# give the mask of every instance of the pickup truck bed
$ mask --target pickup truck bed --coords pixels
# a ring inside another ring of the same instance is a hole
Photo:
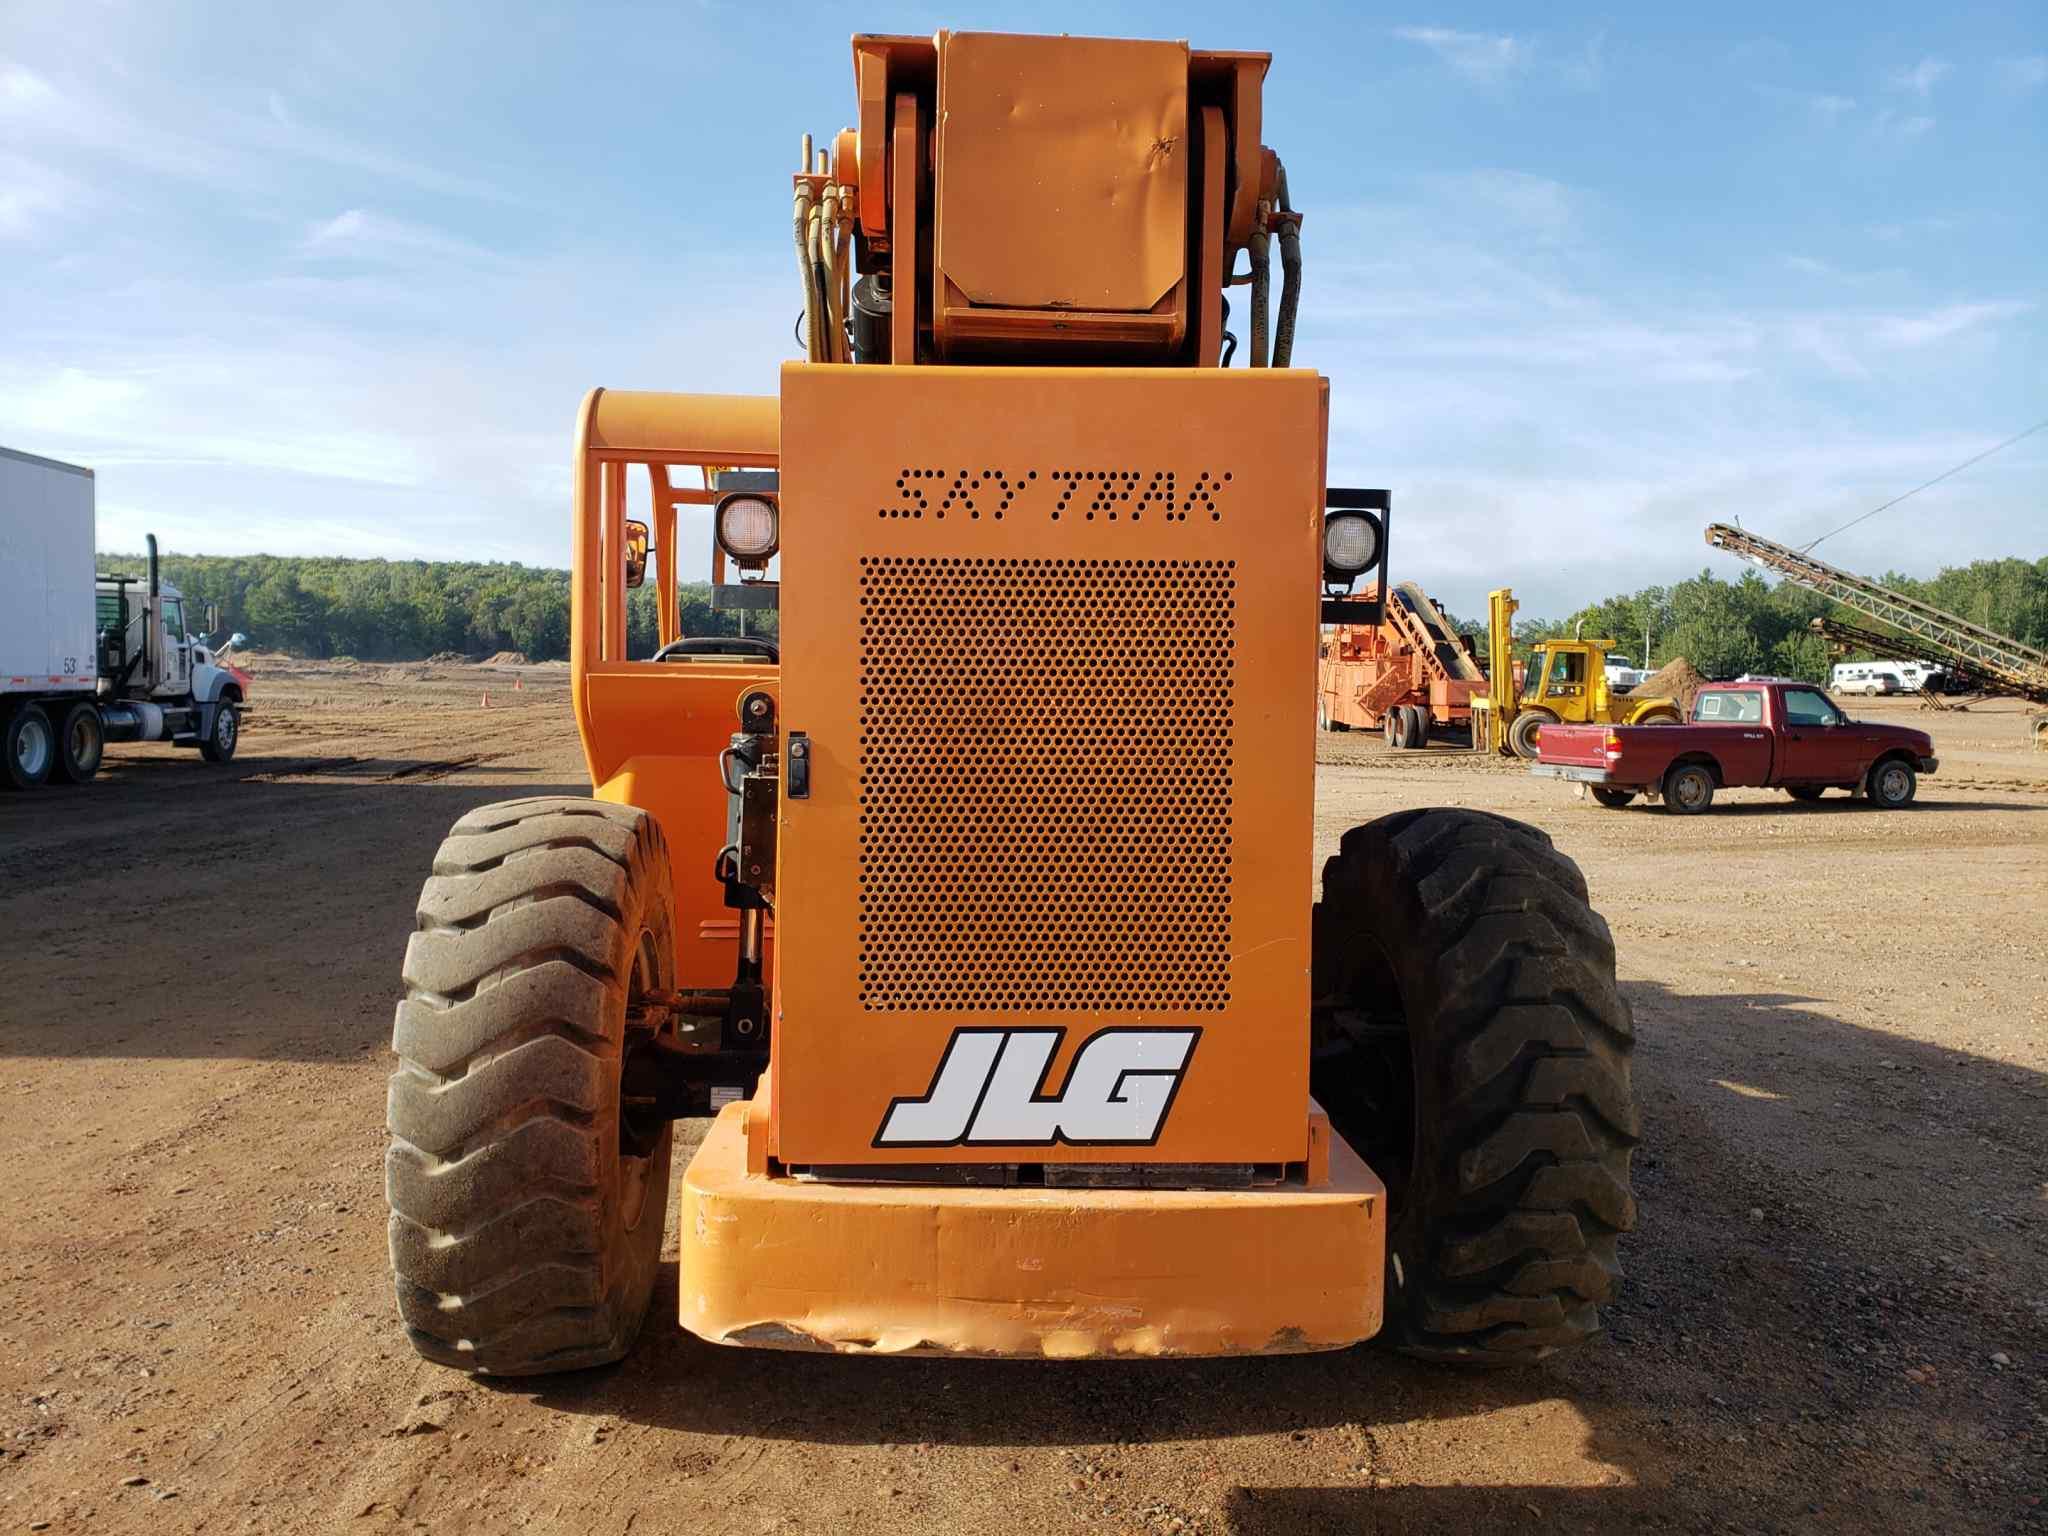
[[[1533,774],[1587,783],[1601,803],[1618,808],[1637,796],[1662,797],[1668,810],[1689,814],[1707,810],[1717,789],[1742,786],[1779,787],[1798,800],[1817,800],[1829,787],[1868,794],[1872,804],[1895,809],[1913,800],[1919,774],[1937,771],[1931,740],[1924,731],[1852,720],[1817,687],[1793,682],[1756,682],[1709,687],[1698,694],[1691,723],[1680,725],[1607,726],[1554,724],[1543,727]]]

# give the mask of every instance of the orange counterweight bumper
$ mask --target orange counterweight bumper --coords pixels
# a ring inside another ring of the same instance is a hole
[[[1382,1183],[1316,1112],[1309,1183],[1216,1191],[827,1183],[770,1174],[765,1157],[766,1104],[758,1099],[724,1108],[684,1176],[681,1198],[680,1322],[715,1344],[843,1351],[1069,1358],[1202,1356],[1338,1350],[1376,1334],[1382,1320],[1386,1198]]]

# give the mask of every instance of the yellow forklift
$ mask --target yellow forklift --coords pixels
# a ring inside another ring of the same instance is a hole
[[[1613,639],[1553,638],[1536,643],[1519,686],[1514,672],[1512,620],[1518,606],[1510,589],[1496,589],[1489,594],[1489,694],[1473,700],[1473,745],[1528,759],[1536,758],[1541,728],[1547,723],[1678,724],[1683,718],[1677,702],[1667,697],[1615,696],[1606,678],[1607,653],[1617,645]]]

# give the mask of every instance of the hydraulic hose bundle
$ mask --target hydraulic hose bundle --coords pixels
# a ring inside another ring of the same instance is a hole
[[[1274,156],[1274,197],[1260,199],[1247,245],[1248,271],[1231,276],[1230,283],[1251,286],[1249,365],[1256,368],[1269,367],[1269,336],[1270,340],[1270,366],[1284,368],[1291,364],[1302,277],[1300,214],[1292,208],[1285,166]],[[1276,326],[1270,313],[1270,249],[1276,233],[1281,249],[1282,289]]]

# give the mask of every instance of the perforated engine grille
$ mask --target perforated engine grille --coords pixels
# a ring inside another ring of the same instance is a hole
[[[872,1011],[1018,1012],[1219,1010],[1229,1002],[1234,606],[1232,561],[867,558],[861,567],[859,964],[862,1007]]]

